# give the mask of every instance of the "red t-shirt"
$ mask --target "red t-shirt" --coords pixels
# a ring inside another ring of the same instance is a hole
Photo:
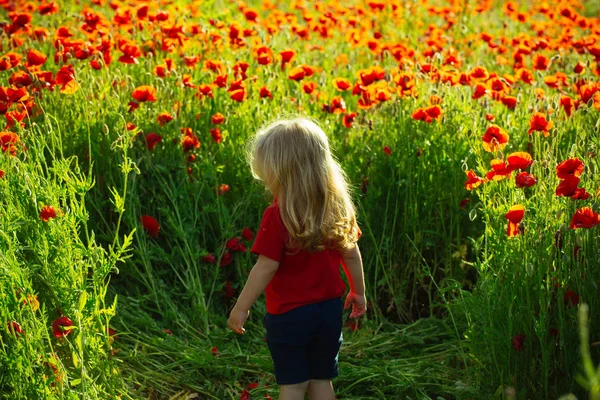
[[[278,204],[275,203],[265,209],[260,227],[251,250],[252,253],[261,254],[280,263],[276,272],[267,286],[265,291],[267,312],[271,314],[280,314],[300,306],[340,297],[344,294],[346,287],[340,275],[342,256],[340,251],[326,249],[322,251],[312,252],[301,250],[294,253],[285,248],[285,243],[287,236],[287,231],[281,219]]]

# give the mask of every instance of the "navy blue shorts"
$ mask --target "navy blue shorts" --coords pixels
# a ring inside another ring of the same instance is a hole
[[[330,380],[339,375],[338,364],[338,355],[342,341],[342,298],[335,298],[326,301],[300,306],[282,314],[274,314],[266,313],[263,319],[263,323],[266,330],[267,343],[274,363],[274,370],[277,384],[281,385],[301,383],[311,379]]]

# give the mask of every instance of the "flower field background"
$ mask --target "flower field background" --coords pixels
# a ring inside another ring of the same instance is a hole
[[[600,398],[600,260],[598,151],[600,144],[600,4],[590,1],[507,2],[486,0],[442,1],[257,2],[211,1],[25,1],[1,0],[0,112],[6,117],[0,139],[0,392],[4,398],[189,398],[228,399],[276,398],[277,392],[262,325],[263,299],[252,309],[244,337],[226,330],[226,317],[256,258],[248,253],[269,196],[252,178],[244,158],[246,140],[264,123],[288,115],[308,115],[320,121],[355,191],[369,308],[365,319],[345,324],[339,376],[334,382],[339,399],[493,399]]]

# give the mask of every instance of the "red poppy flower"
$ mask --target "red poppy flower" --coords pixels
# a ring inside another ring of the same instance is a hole
[[[216,259],[213,255],[209,253],[210,254],[205,255],[201,257],[201,261],[204,263],[213,263],[217,260]]]
[[[212,98],[213,98],[212,86],[208,84],[201,84],[199,85],[198,86],[198,95],[201,97],[206,96]]]
[[[296,81],[301,81],[306,75],[306,74],[305,70],[301,67],[296,67],[289,71],[290,72],[288,76],[289,79]]]
[[[512,344],[513,348],[518,351],[523,351],[524,349],[524,344],[526,337],[526,336],[521,334],[517,334],[513,339]]]
[[[509,222],[507,232],[508,237],[513,237],[519,235],[519,224],[522,220],[524,216],[524,212],[525,208],[523,205],[513,205],[505,215],[505,217]]]
[[[491,171],[486,174],[486,178],[489,180],[501,180],[511,176],[512,170],[508,167],[504,161],[497,159],[493,159],[490,163],[492,167],[492,171]]]
[[[229,250],[225,250],[221,258],[220,265],[220,267],[224,267],[229,265],[232,263],[233,259],[233,257]]]
[[[155,237],[159,236],[160,226],[158,222],[154,217],[147,215],[142,215],[141,220],[143,227],[151,236]]]
[[[37,66],[41,66],[42,65],[46,62],[47,58],[45,54],[38,51],[34,49],[30,49],[28,52],[27,57],[27,67]]]
[[[355,112],[352,112],[345,114],[342,119],[342,122],[345,127],[349,128],[352,126],[353,122],[357,115]]]
[[[223,289],[225,293],[225,297],[228,298],[233,298],[235,295],[235,288],[232,287],[232,282],[227,280],[223,288]]]
[[[247,93],[245,89],[243,87],[242,89],[238,89],[231,92],[230,97],[233,100],[239,102],[243,102],[247,97]]]
[[[551,129],[553,125],[552,121],[546,121],[546,115],[542,113],[537,112],[533,114],[530,120],[530,128],[528,131],[529,135],[534,131],[539,131],[543,132],[544,136],[547,137],[549,136],[549,129]]]
[[[296,55],[296,51],[292,49],[288,49],[280,52],[281,60],[281,67],[282,71],[284,69],[286,64],[290,63],[294,59]]]
[[[540,70],[544,70],[548,69],[549,64],[550,60],[545,56],[544,55],[536,54],[533,58],[533,69]]]
[[[387,146],[384,146],[383,148],[383,152],[388,156],[390,156],[392,152],[391,148]]]
[[[201,144],[198,138],[192,132],[191,128],[187,127],[188,128],[180,128],[181,133],[185,133],[181,141],[183,152],[187,153],[192,150],[200,147]]]
[[[74,67],[70,64],[60,68],[60,69],[56,74],[55,82],[61,86],[60,92],[66,94],[71,94],[76,92],[79,87],[75,80],[74,73]]]
[[[516,177],[516,186],[520,188],[525,187],[530,187],[534,185],[537,181],[535,177],[531,175],[526,172],[520,172]]]
[[[251,400],[251,397],[249,392],[245,389],[243,389],[240,399],[241,400]]]
[[[600,215],[592,210],[590,207],[583,207],[575,212],[572,218],[569,226],[571,229],[586,228],[588,229],[600,224]]]
[[[132,97],[139,102],[145,102],[147,101],[152,102],[156,102],[156,90],[152,86],[140,86],[135,89],[132,94]]]
[[[7,322],[7,325],[9,332],[17,336],[21,335],[23,332],[21,327],[20,324],[15,321],[11,321]]]
[[[565,307],[566,306],[573,307],[573,306],[577,306],[579,303],[579,295],[571,290],[569,288],[564,294],[563,299]]]
[[[0,170],[0,179],[2,179],[4,177],[5,173],[3,170]]]
[[[516,106],[517,102],[517,98],[513,96],[504,96],[501,101],[508,109],[514,109]]]
[[[214,128],[209,131],[215,143],[221,143],[222,141],[222,136],[221,132],[219,128]]]
[[[148,133],[145,137],[146,142],[148,150],[151,151],[153,150],[154,146],[162,141],[162,136],[156,133]]]
[[[262,87],[259,92],[260,99],[261,98],[267,97],[272,98],[272,94],[266,87]]]
[[[333,80],[333,84],[336,89],[340,91],[344,91],[349,90],[352,86],[349,80],[342,78],[337,78]]]
[[[43,222],[47,222],[48,220],[52,218],[56,218],[57,215],[55,210],[53,206],[49,206],[47,205],[42,208],[42,209],[40,213],[40,217]]]
[[[472,95],[472,99],[478,99],[482,97],[486,94],[487,89],[483,85],[479,84],[477,84],[474,91]]]
[[[246,241],[250,241],[253,240],[254,237],[254,233],[247,227],[245,227],[242,231],[242,236]]]
[[[467,190],[472,190],[476,188],[486,181],[482,178],[477,176],[475,172],[472,170],[468,170],[467,172],[466,170],[467,180],[464,185]]]
[[[230,189],[229,185],[225,184],[220,184],[217,189],[217,195],[221,195],[229,191]]]
[[[224,122],[225,118],[221,113],[215,113],[211,118],[211,123],[216,125],[220,124]]]
[[[495,152],[504,148],[508,142],[509,138],[508,134],[501,128],[496,125],[491,125],[486,131],[482,138],[483,142],[483,146],[486,151],[491,152]]]
[[[158,115],[157,119],[160,125],[163,126],[169,122],[173,120],[173,116],[171,114],[164,112]]]
[[[584,62],[580,61],[576,64],[576,65],[573,70],[575,73],[580,74],[585,70],[586,65]]]
[[[68,335],[73,331],[70,329],[66,330],[62,328],[64,328],[69,327],[73,325],[72,321],[67,317],[66,316],[62,316],[58,318],[52,323],[52,328],[54,336],[58,338],[63,337]]]
[[[163,331],[167,334],[169,335],[173,335],[173,333],[170,329],[166,329],[166,327]]]
[[[516,152],[508,155],[507,157],[508,169],[512,171],[518,169],[524,170],[530,166],[533,162],[532,158],[530,154],[526,152]]]
[[[246,252],[247,250],[244,244],[242,243],[240,238],[236,237],[227,241],[226,246],[226,248],[232,251]]]
[[[560,101],[560,106],[562,106],[566,113],[569,118],[572,114],[574,106],[573,100],[571,97],[567,96],[561,96]]]
[[[589,199],[590,195],[585,189],[586,188],[577,188],[571,198],[575,200],[585,200]]]
[[[306,81],[308,82],[304,82],[302,86],[303,91],[307,94],[312,94],[315,90],[317,88],[317,84],[315,82],[311,81]]]
[[[460,201],[459,206],[462,210],[465,210],[466,206],[470,203],[470,199],[468,198],[464,198],[464,199]]]
[[[569,176],[562,180],[559,184],[555,192],[557,196],[561,196],[570,197],[574,195],[577,189],[578,185],[580,181],[580,178],[573,176]]]
[[[584,171],[584,164],[580,159],[576,158],[571,158],[564,161],[557,165],[556,169],[557,175],[560,179],[564,179],[572,177],[579,177]]]

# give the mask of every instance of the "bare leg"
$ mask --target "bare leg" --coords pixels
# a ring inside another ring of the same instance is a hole
[[[309,381],[306,381],[301,383],[288,385],[280,385],[280,392],[278,400],[304,400],[306,391],[307,390]]]
[[[309,380],[308,388],[309,400],[335,400],[335,396],[331,380],[320,380],[313,379]]]

